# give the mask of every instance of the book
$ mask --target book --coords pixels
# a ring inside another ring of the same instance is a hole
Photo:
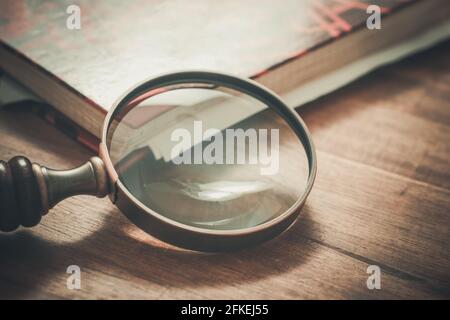
[[[77,1],[80,11],[80,29],[67,28],[68,8],[73,1],[45,1],[5,0],[0,3],[0,68],[21,83],[35,95],[52,106],[70,122],[77,124],[89,135],[99,137],[105,115],[114,102],[129,88],[140,81],[164,73],[183,70],[202,69],[227,72],[254,79],[281,95],[290,107],[296,107],[342,86],[379,66],[394,61],[449,37],[450,33],[450,2],[446,0],[375,0],[367,1],[347,0],[229,1],[222,3],[200,0],[191,2],[175,1],[112,0],[94,1],[83,0]],[[372,5],[377,5],[381,13],[381,29],[369,29],[366,24],[370,14],[367,9]]]
[[[98,153],[98,148],[100,141],[98,137],[89,132],[44,101],[25,87],[4,73],[0,70],[0,107],[6,109],[13,111],[24,111],[31,112],[57,128],[71,138],[77,141],[95,153]]]

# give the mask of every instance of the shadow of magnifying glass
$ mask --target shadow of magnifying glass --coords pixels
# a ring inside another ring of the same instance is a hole
[[[129,223],[113,207],[106,216],[101,227],[97,230],[79,241],[57,244],[40,236],[35,235],[33,231],[21,230],[13,234],[0,234],[0,254],[3,288],[0,292],[0,296],[7,298],[24,298],[33,297],[33,290],[55,282],[53,276],[62,277],[61,287],[65,287],[65,280],[69,275],[64,273],[69,265],[79,265],[82,270],[101,273],[105,272],[110,275],[127,274],[131,276],[162,287],[193,289],[203,287],[214,287],[249,284],[258,280],[284,273],[299,266],[315,253],[313,248],[303,234],[310,236],[313,232],[308,224],[302,224],[302,220],[307,218],[309,209],[305,207],[299,221],[278,237],[261,245],[234,252],[215,254],[195,252],[178,248],[159,241]],[[11,274],[11,282],[7,276]]]

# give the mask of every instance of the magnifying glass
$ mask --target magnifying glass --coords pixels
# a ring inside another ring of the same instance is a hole
[[[183,248],[204,251],[221,251],[246,247],[270,239],[287,229],[296,219],[312,188],[316,172],[316,156],[311,136],[301,118],[284,104],[275,94],[253,81],[221,73],[189,71],[164,75],[144,82],[134,87],[121,97],[110,110],[104,123],[99,155],[77,168],[63,171],[53,170],[30,162],[26,157],[16,157],[7,162],[0,161],[0,231],[9,232],[21,226],[32,227],[38,224],[42,216],[64,198],[84,194],[102,197],[108,195],[113,203],[138,227],[161,240]]]

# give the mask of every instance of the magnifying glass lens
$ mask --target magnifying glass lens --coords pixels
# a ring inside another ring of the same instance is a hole
[[[183,224],[204,229],[219,230],[235,230],[253,227],[278,217],[292,207],[304,193],[308,178],[308,160],[302,143],[293,130],[278,112],[254,97],[234,89],[201,83],[183,83],[150,90],[138,96],[115,112],[109,127],[106,141],[111,161],[118,175],[118,179],[134,198],[143,205],[160,215]]]

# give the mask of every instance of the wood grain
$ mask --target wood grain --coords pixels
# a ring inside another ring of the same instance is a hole
[[[300,220],[283,235],[258,247],[238,252],[214,255],[184,251],[159,242],[132,226],[108,200],[89,197],[75,197],[64,202],[43,219],[43,223],[35,229],[0,235],[0,298],[133,298],[156,299],[189,298],[195,299],[214,298],[349,299],[450,298],[450,154],[450,41],[433,49],[390,67],[384,68],[341,90],[306,106],[299,111],[311,129],[318,151],[319,170],[316,184]],[[38,118],[18,111],[2,110],[0,114],[0,158],[5,159],[22,154],[44,165],[62,168],[68,168],[85,162],[92,154]],[[66,267],[72,264],[80,265],[82,272],[82,290],[66,289]],[[367,265],[379,265],[382,273],[381,290],[367,290]]]

